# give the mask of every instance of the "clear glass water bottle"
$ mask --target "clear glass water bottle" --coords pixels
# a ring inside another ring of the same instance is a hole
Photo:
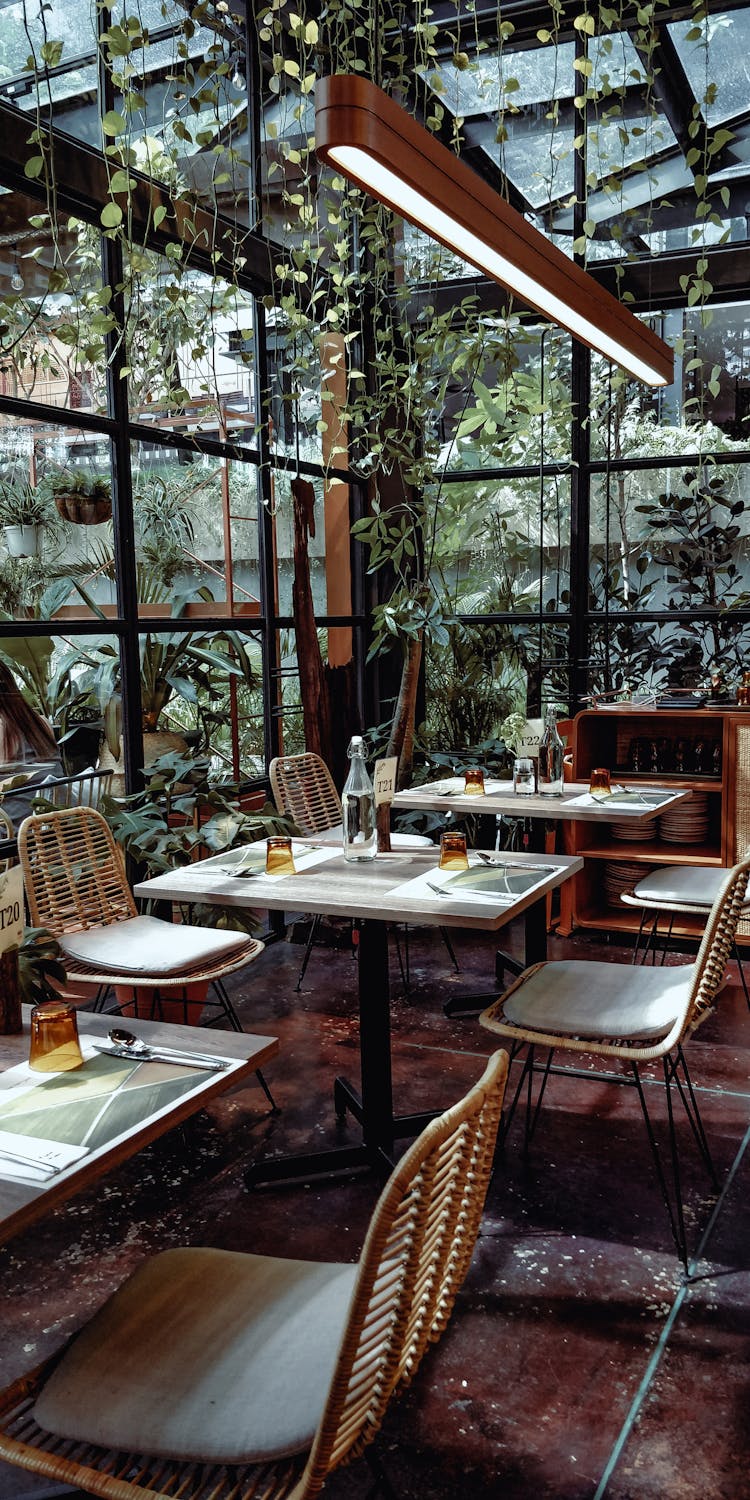
[[[343,853],[348,862],[373,859],[377,852],[377,835],[374,788],[367,770],[363,737],[356,736],[351,739],[348,749],[348,755],[351,763],[349,773],[342,794],[343,832]]]
[[[538,776],[538,791],[541,796],[560,797],[563,793],[563,769],[564,747],[556,725],[555,709],[550,705],[546,711],[545,724],[539,747]]]

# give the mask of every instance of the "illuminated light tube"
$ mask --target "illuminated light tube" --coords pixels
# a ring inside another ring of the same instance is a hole
[[[334,75],[319,80],[316,86],[316,151],[319,159],[480,270],[581,341],[649,386],[665,386],[673,381],[673,350],[577,264],[570,260],[476,174],[373,83],[354,75]]]

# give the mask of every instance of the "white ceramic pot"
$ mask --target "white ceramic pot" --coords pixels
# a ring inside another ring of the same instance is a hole
[[[41,547],[41,527],[37,524],[30,525],[12,525],[4,527],[5,542],[8,554],[15,557],[35,557],[40,555]]]

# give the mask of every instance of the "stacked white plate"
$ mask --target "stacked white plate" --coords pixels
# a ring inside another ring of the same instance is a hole
[[[607,904],[616,907],[621,907],[620,896],[623,891],[629,891],[656,866],[624,861],[604,861],[603,882]]]
[[[659,819],[659,835],[662,840],[671,843],[699,844],[705,842],[709,831],[708,795],[703,792],[694,792],[690,798],[663,813]]]

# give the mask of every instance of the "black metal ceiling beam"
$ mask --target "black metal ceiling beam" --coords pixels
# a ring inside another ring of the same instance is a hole
[[[685,293],[680,284],[682,278],[695,275],[696,247],[634,261],[606,263],[597,262],[586,269],[603,286],[620,298],[625,290],[632,295],[631,311],[642,312],[685,306]],[[747,301],[749,288],[748,277],[748,264],[750,257],[747,245],[700,246],[700,255],[708,261],[704,279],[714,287],[712,293],[706,300],[710,303]],[[618,291],[618,267],[621,275]]]
[[[178,240],[189,250],[197,266],[204,262],[207,272],[228,278],[258,295],[266,295],[272,288],[268,242],[219,215],[213,215],[200,207],[173,199],[167,190],[130,167],[130,175],[136,182],[128,206],[133,236],[158,253],[163,253],[168,243]],[[107,162],[100,152],[65,135],[42,128],[40,145],[29,146],[29,134],[35,123],[13,107],[0,100],[0,138],[3,142],[2,180],[5,185],[44,202],[44,186],[27,178],[24,168],[31,155],[41,154],[54,160],[57,203],[65,209],[98,225],[101,208],[110,198]],[[158,229],[153,229],[154,210],[163,206],[167,213]],[[219,260],[212,261],[212,248],[219,252]]]
[[[691,86],[677,49],[666,27],[660,25],[653,34],[651,50],[638,45],[635,36],[633,41],[644,68],[650,77],[654,98],[665,116],[675,136],[683,156],[696,149],[700,156],[691,169],[693,173],[708,160],[708,128]]]
[[[685,306],[685,293],[680,284],[680,278],[695,275],[695,248],[650,258],[593,262],[587,266],[588,274],[620,300],[625,292],[633,299],[627,303],[634,313],[651,313],[666,309]],[[476,275],[421,289],[415,286],[412,296],[413,316],[417,316],[423,302],[429,302],[438,315],[448,311],[469,295],[475,296],[476,311],[502,317],[511,307],[515,313],[528,311],[518,297],[512,299],[494,282]],[[705,278],[713,285],[713,294],[706,300],[716,303],[748,300],[748,250],[746,246],[702,246],[700,252],[708,262]],[[541,319],[535,311],[532,316],[537,323]]]

